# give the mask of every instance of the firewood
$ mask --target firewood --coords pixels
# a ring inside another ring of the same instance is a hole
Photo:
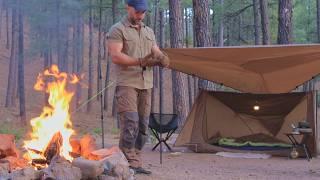
[[[92,152],[91,153],[89,157],[90,160],[100,160],[104,158],[120,151],[120,149],[118,147],[114,146],[110,148],[107,148],[96,150]]]
[[[96,147],[97,147],[95,140],[92,136],[88,135],[86,135],[80,140],[81,150],[81,156],[82,156],[87,159],[89,158],[91,152],[97,149]]]
[[[84,178],[95,178],[103,173],[104,171],[103,163],[98,161],[89,160],[82,158],[77,158],[73,160],[72,165],[81,169],[83,179]]]
[[[44,155],[48,163],[50,163],[51,160],[54,156],[59,155],[61,146],[62,146],[63,140],[62,136],[60,132],[56,132],[58,133],[55,133],[51,140],[46,148],[45,152],[44,150]]]
[[[70,139],[70,143],[72,147],[72,154],[75,155],[79,154],[80,156],[81,152],[81,148],[80,141],[79,139]]]

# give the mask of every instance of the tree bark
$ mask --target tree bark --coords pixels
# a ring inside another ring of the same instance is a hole
[[[260,13],[259,10],[259,4],[258,0],[253,0],[253,10],[254,14],[253,12],[254,20],[254,33],[255,45],[259,45],[260,43],[260,38],[259,23],[260,19],[259,18]]]
[[[209,26],[209,4],[208,0],[193,0],[193,8],[194,12],[193,16],[194,22],[194,30],[195,46],[198,47],[206,47],[210,46],[210,35],[208,29],[210,29]],[[214,89],[215,86],[214,83],[206,80],[199,79],[198,84],[199,88],[202,89]]]
[[[159,82],[158,78],[159,72],[159,68],[157,67],[153,67],[153,85],[151,99],[151,112],[155,112],[155,101],[157,93],[155,92],[157,91],[159,86],[158,87]],[[158,3],[159,5],[159,0],[155,0],[154,3],[154,20],[153,29],[156,37],[158,37],[159,32],[158,29],[157,25],[158,25],[159,10]],[[158,41],[159,43],[159,40]]]
[[[23,38],[24,33],[23,18],[22,8],[22,4],[24,0],[19,0],[19,7],[18,22],[19,26],[18,41],[18,48],[19,52],[18,59],[19,60],[18,69],[19,95],[20,111],[19,110],[22,123],[26,124],[25,104],[25,98],[24,71],[24,36]]]
[[[121,1],[117,0],[112,0],[112,10],[113,24],[115,24],[118,20],[119,16],[120,18],[119,6],[119,2]]]
[[[170,27],[170,36],[171,48],[182,48],[183,46],[183,31],[181,31],[182,27],[181,1],[179,0],[169,0],[169,13],[170,21],[169,19]],[[182,78],[182,74],[173,70],[172,73],[172,77],[173,99],[173,112],[178,114],[179,119],[180,121],[179,124],[181,128],[186,118],[187,113],[186,108],[186,104],[185,85]]]
[[[185,45],[187,49],[189,46],[189,19],[188,8],[186,8],[184,9],[185,15],[184,14],[185,18]],[[193,103],[192,86],[193,85],[192,82],[192,76],[190,75],[188,75],[188,89],[189,105],[189,111],[191,108]]]
[[[61,53],[61,39],[60,35],[61,37],[60,30],[60,0],[56,0],[56,18],[55,16],[56,24],[55,28],[56,32],[57,52],[57,58],[58,66],[61,71],[64,71]]]
[[[159,113],[161,114],[163,113],[164,105],[164,87],[163,89],[164,81],[163,82],[164,77],[163,68],[161,67],[159,67]],[[159,45],[160,48],[164,48],[164,10],[160,8],[159,11]]]
[[[14,99],[15,94],[13,90],[13,87],[16,82],[16,79],[12,78],[14,77],[14,73],[16,57],[15,45],[16,31],[16,10],[15,6],[12,10],[12,24],[11,38],[12,38],[11,42],[10,61],[9,69],[8,74],[7,89],[6,96],[5,107],[12,107]],[[16,1],[13,2],[16,3]]]
[[[92,0],[90,0],[89,3],[90,8],[89,9],[89,54],[88,75],[88,94],[87,101],[88,99],[87,108],[87,112],[90,112],[91,110],[92,102],[91,104],[90,98],[92,97],[93,91],[93,59],[92,55],[93,49],[93,24],[92,19],[93,15],[92,6]]]
[[[115,24],[117,21],[117,17],[121,16],[120,15],[118,5],[119,5],[119,1],[117,0],[112,0],[112,14],[113,19],[112,23]],[[117,122],[117,127],[119,127],[119,123],[117,119],[117,113],[116,104],[116,100],[115,96],[113,96],[112,109],[112,116],[115,117],[115,118]]]
[[[224,19],[224,14],[222,9],[222,12],[220,16],[219,23],[218,38],[218,46],[220,47],[224,46],[224,21],[223,23]],[[224,1],[224,0],[220,0],[220,5],[223,9]]]
[[[278,29],[278,44],[290,44],[292,41],[292,8],[293,10],[292,0],[281,0],[283,1],[279,1],[278,18],[279,22]]]
[[[318,41],[320,44],[320,0],[316,0],[317,12],[317,35]]]
[[[268,8],[267,1],[265,0],[260,0],[261,19],[262,35],[262,44],[265,45],[269,45],[270,43],[270,34],[269,25]]]
[[[101,37],[102,15],[102,0],[98,0],[99,4],[99,17],[98,34],[98,55],[97,72],[97,94],[101,91],[103,87],[102,86],[102,76],[101,59]],[[101,95],[97,96],[97,100],[100,100],[101,96],[99,96]]]
[[[8,3],[7,1],[6,6],[6,35],[7,33],[6,38],[7,36],[6,41],[6,48],[9,49],[10,45],[9,29],[9,8],[7,3]]]
[[[0,7],[1,5],[0,10],[0,38],[1,40],[2,32],[2,17],[4,6],[5,0],[1,0],[0,3]]]

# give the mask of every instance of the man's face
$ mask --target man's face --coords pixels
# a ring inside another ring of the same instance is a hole
[[[136,11],[133,7],[127,5],[127,9],[128,15],[130,20],[133,25],[140,25],[143,20],[145,16],[145,11],[141,12],[140,11]]]

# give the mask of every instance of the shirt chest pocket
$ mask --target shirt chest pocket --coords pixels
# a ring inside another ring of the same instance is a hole
[[[151,51],[151,49],[153,45],[154,41],[151,35],[150,36],[149,34],[145,36],[144,47],[148,52],[146,53],[150,53]]]
[[[129,53],[127,54],[132,54],[136,51],[137,41],[134,37],[134,36],[127,33],[124,33],[123,36],[123,48],[124,52]]]

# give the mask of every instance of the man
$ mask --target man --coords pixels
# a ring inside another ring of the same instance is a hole
[[[113,63],[117,65],[117,83],[116,92],[118,116],[120,121],[120,134],[119,147],[124,153],[131,167],[136,173],[151,174],[151,172],[142,168],[141,155],[141,150],[146,142],[148,125],[151,106],[151,89],[153,86],[153,77],[152,66],[158,65],[164,67],[169,66],[169,58],[161,52],[156,43],[154,32],[142,22],[148,7],[147,0],[127,0],[126,9],[128,14],[121,21],[111,27],[108,37],[108,47]]]

